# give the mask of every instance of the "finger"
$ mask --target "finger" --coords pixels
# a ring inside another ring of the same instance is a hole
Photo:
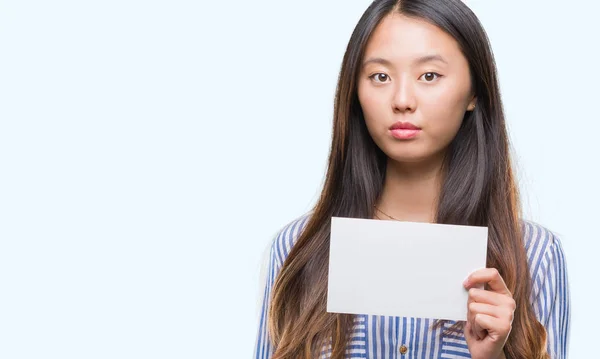
[[[465,327],[465,336],[468,337],[473,337],[477,340],[482,340],[485,336],[482,335],[486,333],[481,333],[481,331],[477,332],[474,330],[473,325],[472,323],[471,325],[471,321],[467,321],[467,323]]]
[[[512,322],[513,316],[513,311],[506,307],[498,306],[482,303],[473,302],[469,306],[469,311],[470,315],[474,318],[477,314],[485,314],[496,318],[508,320],[508,321]]]
[[[504,306],[513,310],[516,308],[516,304],[513,298],[509,296],[490,291],[475,288],[471,288],[468,293],[468,304],[473,303],[471,302],[484,303],[499,306]]]
[[[468,304],[467,311],[467,327],[469,328],[471,335],[475,337],[478,341],[484,339],[487,334],[484,329],[483,329],[475,323],[475,315],[478,314],[477,308],[477,302],[472,302]],[[485,303],[481,305],[486,305]]]
[[[471,327],[472,332],[477,339],[480,340],[484,339],[487,335],[488,334],[485,328],[482,327],[475,319],[476,315],[475,317],[474,315]]]
[[[474,320],[473,327],[481,328],[486,331],[488,335],[490,335],[492,339],[497,340],[505,340],[508,336],[511,330],[511,324],[504,319],[496,318],[492,316],[484,314],[477,314]]]
[[[472,288],[469,292],[467,304],[467,323],[473,322],[475,313],[472,312],[470,308],[472,303],[476,303],[476,302],[475,298],[471,295],[471,291],[473,291],[473,289]]]
[[[503,279],[496,268],[482,268],[471,273],[467,278],[464,283],[465,288],[470,288],[476,285],[481,284],[487,284],[491,290],[497,292],[505,294],[509,294],[510,292],[507,287]]]
[[[486,330],[476,323],[475,318],[478,314],[485,314],[497,318],[504,318],[512,322],[512,313],[508,313],[506,308],[501,307],[493,305],[483,303],[471,302],[468,307],[468,322],[474,323],[473,326],[473,334],[480,340],[484,338],[487,335]]]
[[[512,296],[505,283],[503,279],[500,275],[497,269],[493,268],[484,268],[476,271],[470,274],[463,284],[465,288],[469,289],[478,284],[487,284],[492,291],[503,294]]]

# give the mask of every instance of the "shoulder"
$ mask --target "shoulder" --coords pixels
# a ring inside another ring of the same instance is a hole
[[[527,220],[522,220],[523,237],[529,265],[530,274],[533,279],[538,278],[546,272],[550,264],[559,265],[564,265],[564,256],[561,241],[558,235],[549,229],[535,222]]]
[[[271,250],[277,267],[281,267],[285,259],[288,255],[302,232],[312,213],[313,212],[308,212],[299,217],[298,217],[287,223],[281,228],[279,230],[273,241]]]
[[[525,244],[527,251],[532,281],[530,299],[534,312],[540,323],[546,327],[549,352],[552,354],[552,358],[565,356],[569,333],[570,311],[570,290],[565,257],[559,237],[552,231],[538,224],[528,221],[523,223],[524,227]]]

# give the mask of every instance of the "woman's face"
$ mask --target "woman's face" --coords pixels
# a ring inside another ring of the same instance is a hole
[[[398,14],[388,15],[377,27],[368,42],[358,81],[358,95],[368,130],[374,141],[387,156],[399,162],[419,162],[430,159],[443,153],[458,131],[466,111],[474,109],[475,101],[471,86],[468,62],[460,50],[458,43],[449,35],[430,23]]]

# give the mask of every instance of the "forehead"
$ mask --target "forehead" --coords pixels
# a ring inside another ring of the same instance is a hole
[[[416,58],[435,53],[440,55],[449,63],[458,61],[462,63],[466,62],[458,44],[454,38],[436,26],[424,20],[412,18],[398,13],[394,13],[387,16],[377,25],[366,46],[364,58],[375,56],[388,59],[394,63],[400,63],[403,61],[410,61]]]

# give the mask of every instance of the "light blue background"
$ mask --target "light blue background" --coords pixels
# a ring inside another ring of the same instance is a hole
[[[334,90],[343,53],[351,31],[370,1],[110,1],[19,1],[0,1],[0,358],[250,358],[257,329],[257,309],[262,289],[260,271],[266,249],[277,229],[310,209],[318,197],[330,141]],[[480,1],[469,2],[489,33],[496,56],[527,216],[560,234],[567,256],[572,295],[571,358],[595,356],[596,326],[600,319],[597,306],[599,169],[598,61],[599,7],[595,1]]]

